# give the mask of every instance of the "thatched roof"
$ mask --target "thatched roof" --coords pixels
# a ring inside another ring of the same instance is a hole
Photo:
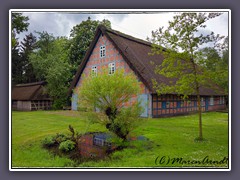
[[[137,75],[140,79],[150,91],[152,93],[157,93],[153,86],[152,80],[155,79],[159,83],[163,82],[166,83],[170,80],[162,75],[154,73],[155,66],[150,62],[153,62],[156,66],[162,63],[164,59],[163,55],[149,55],[152,47],[150,42],[144,41],[111,29],[108,29],[104,26],[100,25],[97,29],[93,40],[83,60],[80,65],[74,78],[69,89],[68,94],[71,95],[72,91],[75,87],[80,78],[83,71],[99,37],[102,34],[106,36],[113,44],[123,57],[130,67]],[[200,87],[200,95],[224,95],[224,91],[220,88],[214,84],[214,88]],[[218,90],[216,93],[216,89]]]
[[[12,87],[12,100],[20,100],[24,101],[31,100],[51,100],[51,99],[46,92],[46,88],[43,86],[47,83],[43,81],[40,82],[31,83],[23,84],[18,84]]]

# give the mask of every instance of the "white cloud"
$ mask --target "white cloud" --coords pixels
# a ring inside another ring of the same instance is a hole
[[[146,37],[151,37],[151,31],[158,29],[160,27],[164,26],[164,27],[168,26],[168,21],[172,19],[175,13],[170,12],[148,13],[133,13],[123,14],[125,13],[117,14],[110,14],[104,13],[100,14],[94,13],[90,14],[84,13],[77,13],[61,12],[57,13],[45,12],[25,12],[24,15],[29,17],[29,32],[40,31],[46,31],[55,35],[56,36],[70,36],[70,31],[75,25],[80,23],[84,20],[87,20],[88,15],[93,19],[101,20],[106,19],[110,20],[112,24],[112,28],[122,32],[133,36],[142,39],[146,39]],[[206,31],[213,31],[217,34],[228,35],[228,13],[223,13],[223,15],[209,21],[207,25]],[[20,38],[24,37],[28,33],[24,32],[25,33],[20,34]]]

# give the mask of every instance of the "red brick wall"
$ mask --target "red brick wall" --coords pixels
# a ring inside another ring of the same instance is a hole
[[[90,75],[92,68],[92,66],[97,66],[97,71],[99,72],[103,67],[107,68],[109,63],[115,63],[116,72],[119,68],[124,69],[126,73],[131,72],[133,71],[125,61],[122,56],[114,46],[108,39],[106,36],[102,36],[101,34],[91,54],[84,70],[76,87],[79,87],[81,84],[83,80],[83,75],[86,76]],[[140,94],[149,94],[149,91],[147,87],[141,82],[140,81],[141,90]],[[106,49],[106,56],[102,58],[100,56],[100,47],[103,45],[105,45]],[[125,103],[125,106],[128,106],[132,104],[130,103],[136,102],[137,98],[137,96],[133,96],[130,102]],[[150,107],[149,109],[149,113],[151,113]],[[149,103],[149,108],[151,104],[152,103]],[[136,74],[136,78],[138,78],[137,76]]]
[[[86,134],[81,137],[78,142],[78,147],[80,155],[84,158],[102,158],[106,156],[106,152],[107,148],[106,147],[102,147],[94,145],[93,142],[93,134]]]

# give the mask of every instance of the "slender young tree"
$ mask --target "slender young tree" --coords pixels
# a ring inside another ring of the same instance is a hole
[[[172,80],[167,84],[165,83],[157,84],[155,80],[153,80],[154,85],[157,90],[158,94],[176,93],[184,95],[182,96],[187,99],[188,95],[196,94],[197,98],[197,102],[199,118],[199,133],[198,140],[203,140],[202,125],[202,112],[200,94],[200,87],[209,84],[209,74],[206,68],[205,68],[199,64],[204,63],[204,59],[201,59],[199,51],[203,46],[209,43],[214,46],[218,45],[219,40],[223,38],[218,35],[215,35],[213,32],[209,34],[205,35],[200,32],[206,27],[206,22],[211,19],[221,15],[220,13],[179,13],[178,15],[174,16],[172,21],[169,21],[169,26],[166,28],[162,27],[157,30],[152,32],[152,39],[150,39],[153,43],[152,50],[152,54],[163,54],[165,58],[161,65],[156,66],[156,72],[165,76]]]

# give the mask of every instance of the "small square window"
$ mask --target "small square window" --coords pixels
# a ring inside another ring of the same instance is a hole
[[[109,63],[108,67],[109,69],[109,74],[114,74],[115,72],[115,63]]]
[[[93,76],[97,76],[97,66],[93,66],[92,68],[91,75]]]
[[[100,56],[101,58],[106,56],[106,49],[105,45],[104,45],[100,47]]]

